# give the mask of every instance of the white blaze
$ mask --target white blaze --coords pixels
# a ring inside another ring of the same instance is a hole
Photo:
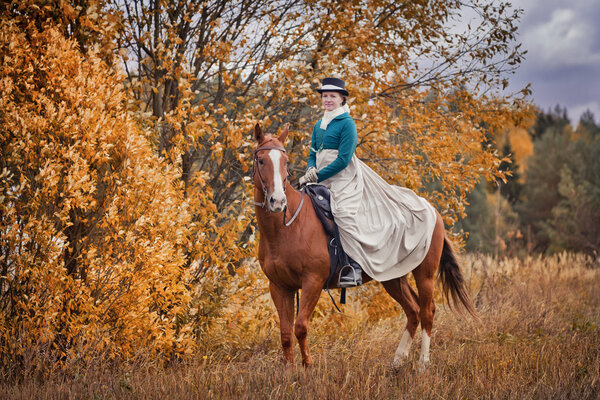
[[[280,173],[280,169],[281,151],[277,150],[270,150],[269,155],[272,161],[273,165],[274,173],[273,180],[274,184],[274,188],[273,192],[270,196],[277,202],[283,202],[285,199],[285,194],[283,186],[283,181]]]

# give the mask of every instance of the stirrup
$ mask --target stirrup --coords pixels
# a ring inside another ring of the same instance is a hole
[[[352,265],[348,264],[340,268],[340,273],[338,281],[338,287],[343,288],[353,287],[362,285],[362,277],[361,272],[357,272],[357,271]],[[343,274],[347,269],[351,270]]]

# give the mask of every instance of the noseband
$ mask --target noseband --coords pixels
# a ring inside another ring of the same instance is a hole
[[[258,158],[258,152],[264,150],[277,150],[287,155],[285,148],[281,147],[264,146],[256,149],[253,154],[253,179],[258,173],[259,180],[261,184],[263,192],[264,197],[264,201],[261,203],[254,201],[254,204],[267,210],[270,211],[267,205],[267,189],[264,181],[261,175],[259,166],[257,168]],[[304,201],[304,197],[305,193],[304,188],[302,188],[302,195],[300,204],[298,208],[293,216],[291,220],[286,223],[286,215],[287,205],[284,209],[283,221],[285,226],[290,226],[298,215],[302,207]],[[286,176],[283,183],[283,188],[285,194],[286,188],[287,176],[288,174],[286,169]]]

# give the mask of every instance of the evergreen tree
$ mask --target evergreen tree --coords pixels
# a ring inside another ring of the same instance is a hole
[[[547,112],[540,111],[534,124],[530,129],[530,133],[534,139],[540,138],[549,128],[554,128],[562,131],[566,127],[570,125],[570,120],[569,120],[566,107],[562,108],[560,105],[556,105],[554,109]]]
[[[554,119],[555,125],[549,126],[546,130],[534,143],[534,154],[529,160],[525,185],[522,191],[521,201],[517,206],[524,229],[531,232],[531,237],[537,250],[553,252],[565,250],[593,253],[600,249],[600,135],[592,113],[588,111],[581,118],[575,135],[573,135],[570,126],[564,124],[564,119]],[[566,116],[566,110],[556,108],[554,114]],[[548,122],[547,115],[539,117],[542,123]]]
[[[552,210],[552,218],[549,222],[548,231],[551,242],[551,250],[565,250],[585,252],[591,254],[598,254],[600,250],[600,138],[598,135],[591,143],[587,143],[583,138],[569,145],[569,153],[574,156],[560,171],[560,181],[558,185],[559,202]]]
[[[580,118],[576,131],[581,134],[588,137],[592,138],[600,136],[600,126],[596,124],[594,115],[589,109],[584,112]]]
[[[550,246],[551,240],[548,229],[548,223],[552,218],[552,210],[561,200],[558,188],[561,178],[561,169],[574,155],[570,154],[568,136],[558,127],[552,126],[542,136],[534,142],[534,154],[529,160],[525,184],[522,191],[521,202],[515,207],[519,213],[524,229],[532,232],[532,237],[528,238],[533,241],[535,250],[545,251]]]

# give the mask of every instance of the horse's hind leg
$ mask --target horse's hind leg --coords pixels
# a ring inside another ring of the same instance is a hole
[[[283,289],[271,282],[270,283],[270,293],[278,313],[280,321],[280,330],[282,347],[283,351],[284,363],[293,365],[293,346],[292,329],[294,308],[293,297],[294,292]]]
[[[419,360],[420,364],[425,364],[429,363],[429,351],[431,334],[435,310],[435,304],[433,300],[434,279],[430,276],[422,274],[420,270],[415,270],[414,274],[417,285],[419,301],[421,326],[422,330],[421,352]]]
[[[413,339],[420,321],[418,297],[408,282],[406,276],[388,281],[382,283],[387,293],[399,303],[407,316],[407,324],[395,354],[392,364],[393,368],[399,366],[402,362],[408,358],[409,350]]]
[[[424,260],[417,268],[413,270],[413,275],[417,286],[420,310],[420,316],[422,332],[421,354],[419,360],[422,365],[429,363],[429,354],[431,333],[435,311],[435,304],[433,298],[435,275],[440,262],[443,246],[445,233],[441,216],[437,212],[437,220],[429,250]]]

